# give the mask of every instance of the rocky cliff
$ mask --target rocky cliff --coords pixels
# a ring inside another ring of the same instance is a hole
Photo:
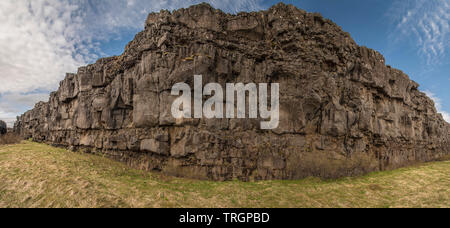
[[[374,50],[359,46],[339,26],[317,14],[309,13],[289,5],[279,4],[266,11],[236,14],[226,14],[204,3],[185,9],[149,14],[145,28],[130,42],[121,56],[101,59],[94,64],[79,68],[77,74],[68,74],[56,92],[51,93],[49,102],[38,103],[34,109],[19,117],[14,129],[23,136],[37,141],[87,152],[104,154],[138,168],[159,171],[171,175],[218,180],[238,179],[242,180],[289,179],[311,175],[328,176],[353,175],[383,169],[399,167],[410,163],[434,160],[450,154],[450,127],[437,112],[431,99],[417,89],[419,85],[399,70],[386,66],[383,56]],[[174,83],[184,82],[192,86],[194,73],[203,75],[203,83],[216,82],[223,85],[229,82],[280,83],[280,125],[275,130],[259,130],[260,121],[247,119],[174,119],[171,114],[171,103],[176,98],[169,94]]]

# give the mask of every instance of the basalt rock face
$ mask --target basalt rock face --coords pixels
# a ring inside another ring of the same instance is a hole
[[[60,84],[60,88],[51,94],[49,102],[38,103],[34,109],[19,117],[14,129],[23,136],[40,142],[107,155],[137,168],[160,171],[169,175],[217,180],[239,179],[243,180],[290,179],[323,174],[331,166],[333,170],[352,164],[342,175],[350,175],[405,165],[409,163],[434,160],[450,154],[449,126],[437,112],[431,99],[418,90],[418,84],[412,81],[402,72],[385,65],[384,57],[374,50],[358,46],[349,35],[331,21],[288,5],[279,4],[266,11],[230,15],[203,4],[171,12],[165,11],[149,14],[145,27],[126,48],[121,56],[102,59],[91,65],[79,68],[77,74],[69,74]],[[275,130],[261,130],[258,119],[174,119],[171,114],[171,104],[176,97],[169,95],[174,83],[185,82],[193,87],[193,74],[203,74],[203,83],[218,82],[225,88],[225,83],[280,83],[280,125]],[[357,161],[364,156],[368,162]]]

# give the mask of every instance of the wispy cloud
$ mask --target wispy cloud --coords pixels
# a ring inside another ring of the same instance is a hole
[[[17,97],[30,98],[28,94],[41,92],[46,93],[56,89],[66,72],[75,72],[78,67],[87,64],[104,55],[101,49],[101,43],[113,39],[121,38],[121,31],[133,29],[138,30],[143,28],[145,19],[148,13],[165,9],[171,10],[202,2],[209,2],[215,7],[228,12],[248,11],[261,9],[262,0],[213,0],[209,1],[199,0],[167,0],[163,1],[155,0],[16,0],[12,1],[2,0],[0,6],[0,119],[14,120],[14,116],[32,107],[32,104],[20,105],[13,103]],[[33,102],[48,98],[44,96],[36,96]]]
[[[450,124],[450,113],[447,112],[442,110],[442,102],[440,98],[438,97],[433,93],[429,91],[424,91],[425,94],[432,99],[435,103],[436,108],[439,114],[440,113],[441,113],[445,121],[449,122]]]
[[[403,0],[394,0],[390,13],[395,25],[395,32],[401,33],[396,35],[398,39],[412,38],[418,48],[418,52],[425,60],[428,65],[432,65],[441,64],[444,57],[448,54],[447,49],[450,45],[450,0],[411,0],[407,1]]]

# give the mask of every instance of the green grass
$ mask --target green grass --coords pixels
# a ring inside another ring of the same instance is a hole
[[[347,178],[331,181],[324,181],[314,178],[309,178],[297,181],[269,181],[246,183],[237,181],[223,182],[200,181],[168,177],[158,174],[131,169],[120,163],[98,156],[71,152],[66,150],[27,141],[20,144],[0,146],[0,207],[226,207],[384,207],[450,207],[450,161],[436,162],[385,172],[373,173],[363,177]]]

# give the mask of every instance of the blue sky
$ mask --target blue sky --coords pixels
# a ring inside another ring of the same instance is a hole
[[[0,118],[12,124],[16,116],[31,108],[39,100],[47,101],[49,92],[57,89],[60,80],[64,78],[65,72],[75,72],[77,67],[94,62],[97,58],[121,54],[126,44],[131,41],[136,33],[142,30],[146,15],[151,12],[166,9],[171,10],[201,2],[197,0],[170,0],[164,1],[142,0],[19,0],[15,1],[0,1],[0,86]],[[354,38],[357,43],[376,50],[384,55],[388,64],[403,71],[421,85],[420,90],[425,92],[435,100],[438,110],[450,121],[450,65],[450,0],[305,0],[295,1],[282,1],[294,5],[309,12],[318,12],[337,23]],[[209,0],[213,6],[232,13],[243,11],[266,9],[281,1],[241,0]]]

